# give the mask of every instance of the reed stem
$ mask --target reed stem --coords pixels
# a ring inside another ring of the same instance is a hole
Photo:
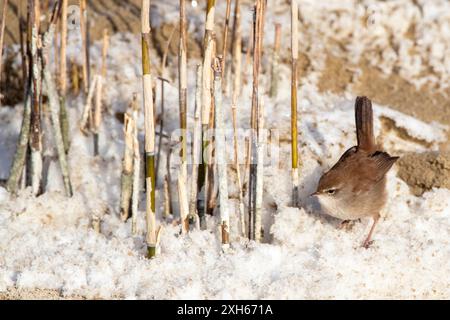
[[[218,174],[220,213],[220,222],[222,238],[222,247],[225,249],[229,247],[230,239],[229,241],[230,226],[229,221],[228,194],[227,171],[226,149],[224,119],[225,119],[224,112],[222,105],[222,78],[221,65],[219,59],[216,58],[214,62],[214,94],[215,116],[215,131],[216,155],[215,160]]]
[[[208,204],[207,193],[208,195],[208,179],[207,158],[209,141],[207,139],[207,133],[209,126],[209,122],[211,110],[211,96],[212,92],[211,88],[212,80],[212,67],[211,69],[214,46],[214,41],[213,36],[214,28],[215,0],[207,0],[206,13],[205,33],[203,47],[202,81],[202,152],[201,150],[202,160],[199,165],[198,184],[199,197],[197,206],[200,222],[200,227],[203,231],[206,227],[206,219],[205,215]]]
[[[8,0],[4,0],[3,2],[2,11],[2,17],[0,29],[0,84],[1,82],[2,71],[3,53],[3,46],[5,29],[6,21],[6,13],[8,2]],[[2,103],[2,98],[1,87],[0,89],[0,107]]]
[[[125,141],[124,156],[122,164],[121,189],[120,208],[120,212],[121,220],[125,222],[130,216],[131,203],[131,199],[133,191],[133,174],[134,168],[133,164],[134,154],[134,139],[135,125],[133,117],[132,117],[126,113],[124,115],[124,131]]]
[[[46,87],[51,116],[51,119],[54,133],[54,137],[64,183],[66,194],[70,198],[73,194],[72,187],[70,179],[69,168],[67,161],[61,129],[59,110],[59,99],[54,80],[52,77],[49,66],[49,44],[52,43],[56,26],[56,21],[60,11],[61,2],[58,2],[59,6],[54,9],[48,31],[44,34],[43,41],[43,60],[42,65],[44,81]]]
[[[145,141],[146,184],[146,206],[147,228],[147,254],[148,258],[153,258],[156,254],[157,238],[155,212],[155,150],[155,132],[153,100],[150,51],[151,33],[150,24],[150,0],[142,0],[141,22],[142,44],[142,63],[143,77],[142,77],[144,96]]]
[[[30,139],[29,143],[31,152],[31,180],[32,192],[36,197],[40,192],[41,188],[43,164],[42,157],[42,136],[41,113],[41,89],[42,81],[41,76],[42,74],[40,56],[38,51],[42,50],[38,46],[39,41],[38,26],[39,17],[35,15],[37,11],[34,6],[39,6],[39,4],[32,0],[29,0],[30,7],[33,12],[31,20],[31,56],[30,61],[31,65],[32,85],[32,99]]]
[[[258,139],[260,111],[259,100],[259,77],[261,53],[264,23],[265,1],[257,1],[255,5],[253,28],[253,81],[251,123],[252,130],[251,139],[251,155],[249,179],[249,221],[248,225],[249,229],[249,238],[255,240],[256,240],[256,232],[255,228],[257,192],[257,151]]]
[[[298,189],[299,185],[298,168],[298,140],[297,117],[297,71],[298,49],[298,7],[297,0],[292,0],[291,5],[291,77],[292,75],[291,82],[291,145],[292,167],[292,182],[293,186],[292,197],[292,206],[298,206]]]
[[[132,107],[133,121],[135,125],[133,135],[133,180],[132,193],[131,204],[132,226],[132,234],[137,235],[137,219],[139,202],[140,188],[140,169],[141,165],[140,152],[140,147],[138,137],[138,127],[137,123],[138,119],[138,115],[137,94],[133,94]]]
[[[190,198],[189,211],[190,219],[196,221],[198,220],[197,203],[197,197],[198,193],[197,184],[199,164],[200,157],[201,157],[200,150],[202,141],[201,140],[201,84],[202,68],[200,64],[197,66],[196,81],[195,103],[194,120],[194,128],[192,150],[192,163],[191,186],[191,191]]]

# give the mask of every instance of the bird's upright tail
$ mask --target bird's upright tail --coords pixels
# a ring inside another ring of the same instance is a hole
[[[364,96],[357,96],[355,104],[355,111],[356,131],[358,148],[370,152],[375,151],[376,147],[373,126],[373,116],[372,105],[371,100]]]

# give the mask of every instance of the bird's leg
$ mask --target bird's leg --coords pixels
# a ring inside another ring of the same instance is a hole
[[[367,249],[372,243],[374,241],[371,241],[372,234],[374,230],[375,226],[377,223],[380,217],[380,215],[378,214],[372,218],[374,219],[374,220],[371,228],[368,235],[365,240],[363,244],[363,247]]]

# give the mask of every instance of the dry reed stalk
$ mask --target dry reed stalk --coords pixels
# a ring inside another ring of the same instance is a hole
[[[7,190],[13,194],[17,194],[20,182],[20,187],[25,187],[26,177],[27,173],[26,164],[31,121],[31,113],[32,95],[31,97],[32,84],[31,65],[30,61],[31,59],[31,8],[27,12],[27,22],[21,21],[20,25],[21,37],[22,61],[23,65],[24,89],[24,107],[22,124],[12,165],[10,170],[10,174],[6,186]],[[23,44],[23,33],[26,33],[26,50]]]
[[[187,50],[186,27],[186,13],[185,0],[180,0],[180,24],[179,53],[178,66],[179,70],[179,107],[180,127],[182,131],[181,142],[181,156],[182,160],[181,167],[181,173],[186,179],[187,175],[187,132],[186,134],[187,126]],[[183,192],[187,195],[187,189]]]
[[[215,138],[213,135],[208,142],[207,156],[206,177],[205,185],[206,195],[206,209],[205,207],[206,214],[213,215],[214,208],[216,208],[218,192],[218,182],[215,176],[216,174],[216,168],[214,159],[215,155]],[[215,102],[213,98],[211,105],[209,123],[209,131],[213,132],[215,128]],[[213,41],[213,57],[215,57],[216,51],[215,52],[217,42]]]
[[[275,31],[274,46],[271,64],[271,78],[269,94],[272,97],[276,97],[278,93],[279,71],[279,67],[280,59],[279,54],[280,42],[281,28],[281,24],[276,22],[275,27]]]
[[[68,165],[62,136],[59,111],[59,99],[54,80],[52,76],[48,65],[49,61],[49,44],[52,43],[56,26],[56,22],[61,8],[61,2],[58,2],[53,11],[52,16],[48,30],[43,37],[43,60],[42,65],[44,81],[47,92],[49,106],[50,108],[51,118],[54,134],[54,138],[56,146],[66,193],[70,198],[73,194]]]
[[[261,237],[262,223],[261,224],[263,193],[264,164],[265,143],[264,124],[264,108],[263,99],[260,99],[259,105],[258,126],[258,140],[256,150],[257,156],[256,177],[255,200],[255,214],[254,225],[255,241],[261,241]]]
[[[253,29],[253,79],[251,123],[252,132],[251,135],[251,159],[249,177],[249,221],[248,225],[249,231],[249,238],[255,240],[256,231],[255,231],[256,199],[257,175],[257,147],[259,127],[258,122],[260,112],[259,101],[259,77],[261,53],[263,34],[265,3],[265,1],[257,1],[255,5]]]
[[[188,205],[189,207],[188,201],[186,183],[187,183],[186,179],[184,175],[180,173],[178,177],[178,182],[177,186],[179,202],[180,217],[181,223],[181,229],[183,234],[184,234],[188,233],[189,229],[189,210]]]
[[[102,100],[103,86],[103,82],[106,77],[107,65],[106,61],[107,53],[109,45],[109,38],[108,34],[107,29],[104,29],[103,32],[102,60],[101,67],[99,71],[98,71],[95,97],[95,101],[94,118],[92,132],[93,130],[94,150],[94,156],[97,156],[99,153],[99,132],[101,123],[102,115]]]
[[[242,185],[240,170],[238,150],[237,127],[237,102],[240,94],[241,80],[241,63],[242,55],[240,17],[240,4],[239,0],[236,0],[234,15],[232,49],[232,66],[233,82],[232,105],[232,114],[233,136],[234,160],[234,165],[236,169],[237,181],[239,196],[239,218],[241,226],[241,235],[245,237],[245,220],[244,203]]]
[[[205,201],[206,204],[205,211],[206,214],[213,215],[214,209],[217,205],[218,189],[218,181],[216,178],[216,168],[214,159],[215,155],[215,139],[214,134],[208,142],[207,157],[207,164],[205,178],[205,188],[206,192]],[[210,115],[208,128],[210,132],[214,132],[215,128],[215,102],[214,97],[211,101]],[[215,36],[214,35],[212,43],[212,56],[213,58],[211,68],[212,76],[214,77],[213,69],[213,65],[215,62],[217,47]],[[211,95],[214,95],[214,87],[212,87]]]
[[[60,83],[59,81],[60,88],[60,92],[63,97],[66,93],[67,87],[67,59],[66,55],[67,41],[67,14],[68,0],[62,0],[61,17],[61,37],[60,42],[61,40],[60,49]]]
[[[227,171],[226,146],[224,120],[225,120],[224,111],[222,104],[222,79],[221,64],[217,57],[214,62],[214,98],[215,104],[215,133],[216,155],[215,159],[218,175],[220,212],[222,247],[225,249],[229,247],[230,240],[229,239],[230,228],[229,217],[228,194]]]
[[[157,239],[155,212],[155,143],[154,116],[152,84],[151,70],[150,47],[151,40],[150,17],[150,0],[142,0],[141,19],[142,47],[142,63],[143,77],[142,77],[144,96],[145,139],[145,144],[146,182],[146,205],[147,227],[147,255],[150,259],[156,255]]]
[[[139,108],[137,102],[137,94],[133,93],[133,99],[131,105],[132,113],[132,117],[135,124],[134,128],[133,137],[133,180],[132,191],[131,204],[132,226],[132,234],[137,234],[137,220],[139,200],[140,190],[140,169],[141,165],[140,152],[140,147],[138,137],[138,114]]]
[[[250,170],[251,151],[250,146],[250,141],[249,137],[245,137],[244,141],[245,147],[245,152],[244,171],[243,184],[242,182],[243,195],[245,195],[245,191],[248,191],[249,174]]]
[[[0,83],[1,81],[2,72],[3,52],[3,46],[5,29],[6,21],[6,12],[8,1],[9,0],[5,0],[3,1],[2,12],[2,19],[0,29]],[[0,90],[0,105],[1,107],[2,94]]]
[[[132,117],[126,113],[124,115],[124,130],[125,142],[124,155],[122,164],[121,187],[120,212],[121,220],[125,222],[130,216],[131,203],[131,199],[133,191],[133,176],[134,144],[135,123],[133,117]]]
[[[92,100],[95,92],[95,88],[98,80],[98,78],[96,75],[90,85],[90,86],[86,100],[85,107],[83,111],[83,112],[80,123],[80,129],[84,134],[88,135],[90,130],[89,127],[89,115],[91,114],[92,110]]]
[[[84,92],[87,93],[90,86],[89,75],[89,55],[88,40],[87,13],[86,0],[79,0],[80,16],[80,27],[82,43],[83,59],[83,68],[82,72],[83,78],[83,84]]]
[[[297,117],[297,71],[298,49],[298,7],[297,0],[292,0],[291,4],[291,73],[292,77],[291,82],[291,145],[292,167],[292,182],[293,186],[292,197],[292,206],[298,206],[298,189],[299,185],[298,166],[298,140]]]
[[[16,151],[10,171],[10,174],[6,186],[7,190],[12,194],[16,194],[19,187],[19,182],[21,177],[26,175],[24,171],[26,159],[28,142],[29,138],[30,129],[31,107],[31,102],[30,85],[27,85],[27,90],[26,90],[22,123],[18,141],[17,144]]]
[[[67,12],[68,0],[62,0],[61,15],[61,33],[60,56],[60,70],[59,77],[60,99],[60,115],[61,129],[63,138],[64,148],[67,155],[70,147],[69,134],[69,123],[66,105],[67,81],[67,59],[66,55],[67,39]]]
[[[21,14],[22,8],[21,10],[22,5],[19,5],[19,30],[20,52],[21,56],[22,76],[22,84],[26,93],[27,88],[26,84],[28,76],[28,71],[27,73],[28,68],[27,64],[28,64],[26,52],[26,44],[24,43],[25,39],[24,34],[26,34],[26,23],[22,17]]]
[[[199,163],[201,155],[200,150],[202,141],[201,140],[201,85],[202,69],[201,64],[197,65],[196,82],[195,100],[194,123],[194,128],[192,150],[192,163],[191,186],[191,191],[190,198],[189,211],[190,219],[195,221],[196,223],[198,222],[197,201],[197,196],[198,192],[197,185]]]
[[[226,9],[225,20],[223,36],[222,60],[221,61],[222,65],[221,66],[221,73],[223,78],[225,78],[226,72],[226,68],[225,70],[226,64],[227,54],[228,36],[229,28],[229,24],[231,9],[231,0],[227,0]],[[223,84],[223,87],[227,87],[226,86],[224,79],[222,80]]]
[[[71,78],[72,90],[74,95],[78,95],[79,93],[80,88],[79,81],[79,71],[78,66],[75,62],[73,58],[71,58],[70,61],[71,70],[70,72]]]
[[[160,66],[161,72],[161,76],[162,78],[166,78],[167,76],[165,70],[166,72],[166,64],[168,53],[173,36],[176,30],[176,28],[174,25],[171,30],[171,32],[165,46],[161,62],[161,68]]]
[[[168,150],[166,162],[166,169],[167,187],[167,195],[169,207],[169,209],[168,214],[173,213],[174,204],[172,194],[173,196],[171,181],[172,181],[171,168],[171,158],[173,150],[171,145]]]
[[[172,212],[171,205],[169,190],[169,182],[170,184],[167,174],[164,178],[163,186],[164,192],[164,210],[163,214],[164,218],[168,218]]]
[[[211,67],[214,47],[214,39],[213,35],[214,29],[215,0],[207,0],[206,13],[205,33],[203,47],[202,81],[202,107],[201,111],[202,115],[202,148],[201,152],[202,156],[202,160],[199,165],[198,184],[199,197],[197,205],[201,230],[206,228],[206,219],[205,215],[207,208],[207,187],[208,173],[205,155],[207,153],[209,142],[206,137],[209,126],[210,115],[211,111],[211,97],[212,71]]]
[[[40,19],[41,15],[40,4],[40,0],[34,0],[33,3],[34,1],[33,13],[35,17],[37,17],[36,21],[35,19],[37,30],[38,35],[40,32]]]
[[[38,29],[38,24],[39,16],[37,16],[38,12],[39,2],[31,0],[28,0],[29,7],[34,14],[31,15],[31,53],[30,60],[31,64],[32,86],[32,101],[30,137],[29,141],[31,154],[31,180],[32,192],[35,196],[39,194],[41,189],[43,163],[42,156],[42,135],[41,112],[41,89],[42,81],[41,76],[42,74],[40,57],[39,52],[41,50]]]

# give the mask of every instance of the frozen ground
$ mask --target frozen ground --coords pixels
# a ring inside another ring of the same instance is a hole
[[[123,224],[118,217],[121,164],[124,145],[122,127],[114,113],[125,111],[134,91],[141,97],[139,35],[117,34],[112,37],[108,63],[109,67],[105,92],[106,113],[100,135],[100,157],[92,158],[92,139],[83,136],[77,126],[82,111],[84,97],[70,99],[72,144],[69,156],[75,195],[69,200],[64,195],[57,161],[53,161],[50,167],[46,193],[35,199],[27,188],[14,198],[0,187],[0,292],[10,289],[53,289],[63,296],[80,296],[89,298],[224,299],[271,298],[275,299],[390,298],[448,298],[450,294],[450,243],[450,190],[434,189],[419,197],[413,196],[404,182],[396,177],[395,167],[389,174],[389,200],[375,234],[373,246],[366,250],[360,246],[370,226],[369,219],[357,223],[351,231],[337,230],[340,222],[322,214],[319,205],[307,196],[313,191],[322,172],[330,167],[346,149],[355,144],[353,107],[354,97],[349,91],[341,95],[319,92],[317,85],[325,58],[309,39],[310,50],[317,51],[317,58],[299,88],[301,171],[301,208],[289,208],[290,184],[288,131],[289,115],[289,66],[281,66],[280,92],[276,100],[265,96],[266,126],[278,130],[280,137],[280,162],[275,166],[266,166],[264,185],[264,243],[249,242],[237,235],[237,209],[231,217],[232,247],[226,254],[221,251],[216,217],[208,218],[208,231],[194,231],[185,236],[179,235],[180,227],[174,224],[176,217],[165,220],[158,214],[158,222],[164,226],[161,242],[161,255],[150,261],[144,258],[144,211],[140,211],[139,236],[132,237],[129,223]],[[407,151],[424,151],[424,145],[383,131],[379,116],[390,118],[411,136],[428,142],[431,149],[437,149],[440,142],[445,141],[447,127],[436,123],[428,124],[385,106],[375,105],[375,128],[380,141],[395,156]],[[0,178],[7,179],[21,120],[22,107],[0,108],[0,118],[3,124],[0,129]],[[330,25],[337,31],[347,28],[371,35],[379,40],[382,49],[388,35],[356,27],[349,17],[359,17],[365,14],[350,6],[351,2],[329,1],[330,8],[344,13]],[[444,28],[447,22],[442,1],[433,1],[432,5],[425,6],[427,15],[416,23],[419,30]],[[178,102],[177,82],[166,86],[166,129],[169,134],[176,127]],[[324,19],[328,18],[317,2],[301,1],[307,19],[319,30]],[[239,105],[239,123],[242,128],[248,128],[251,90],[250,81],[243,88]],[[385,22],[401,25],[409,21],[413,1],[397,1],[398,17]],[[396,65],[408,75],[416,75],[417,65],[406,64],[400,56]],[[97,233],[90,227],[93,214],[102,216],[101,233]],[[193,114],[194,81],[189,82],[189,115]],[[93,64],[99,61],[100,43],[92,47]],[[349,52],[360,54],[352,48],[359,42],[347,35]],[[281,12],[269,16],[266,26],[283,17]],[[77,57],[76,40],[73,36],[69,55]],[[442,77],[448,76],[444,61],[432,60],[443,69]],[[195,61],[190,61],[190,79],[194,79]],[[389,14],[390,3],[376,5]],[[391,65],[387,58],[380,57],[384,69]],[[441,39],[437,32],[431,31],[424,41],[432,36]],[[233,175],[230,169],[231,191],[235,189]],[[269,78],[263,75],[261,85],[267,85]],[[231,192],[232,202],[236,206],[235,193]],[[393,31],[393,41],[401,41]],[[271,36],[267,36],[266,43],[272,44]],[[225,98],[225,106],[229,108],[229,100]]]

